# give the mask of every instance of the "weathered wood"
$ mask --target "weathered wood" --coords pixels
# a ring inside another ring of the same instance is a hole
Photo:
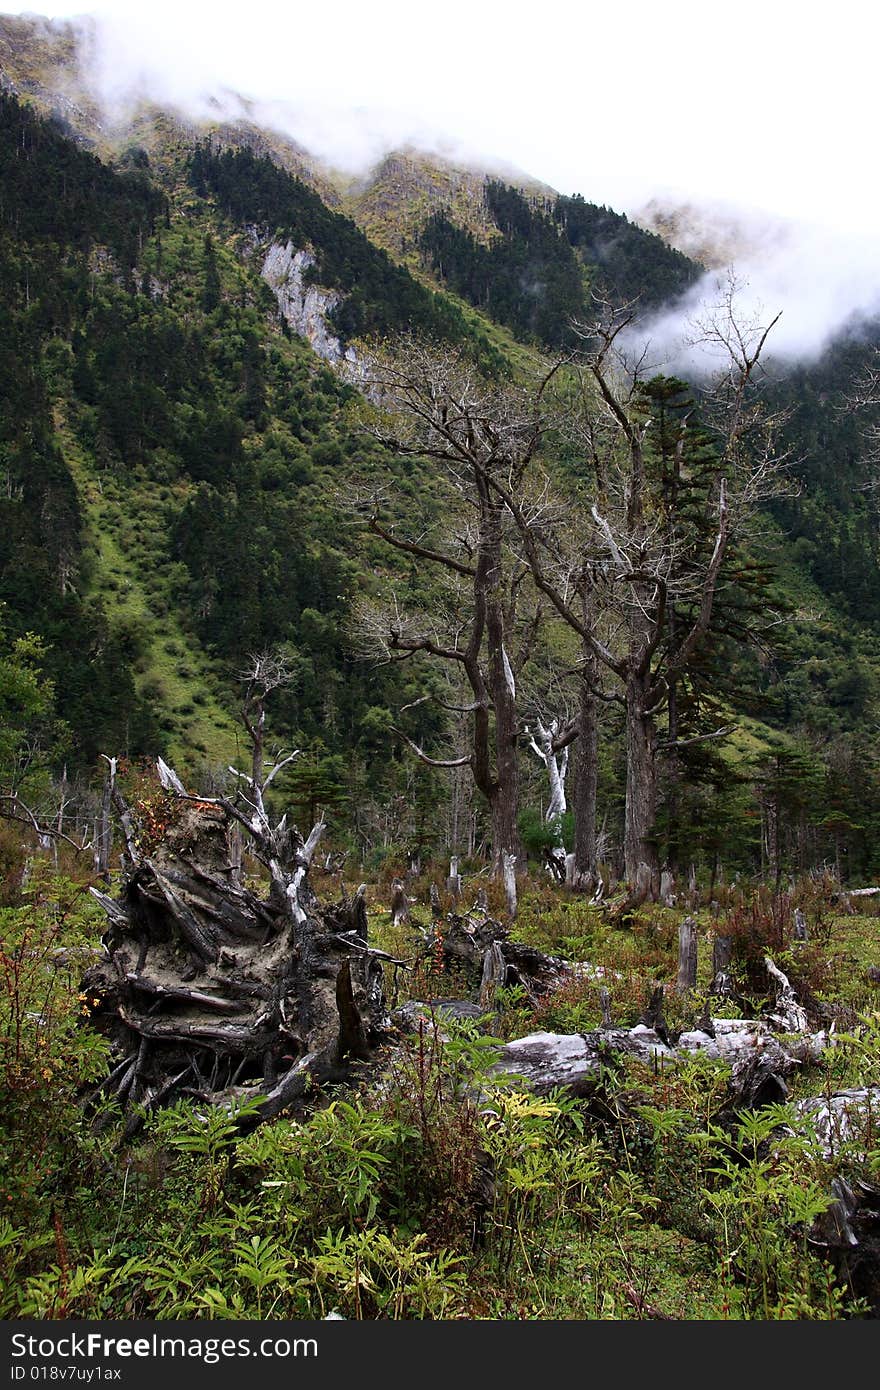
[[[880,1086],[850,1088],[833,1093],[799,1100],[794,1105],[795,1115],[808,1118],[810,1127],[819,1139],[823,1155],[829,1159],[845,1151],[854,1162],[863,1162],[876,1147],[876,1137],[880,1129]]]
[[[602,1016],[602,1023],[601,1025],[603,1030],[610,1030],[614,1027],[611,1012],[610,995],[608,990],[605,986],[601,986],[599,993],[599,997]]]
[[[308,882],[308,867],[323,828],[321,821],[304,841],[283,820],[271,824],[263,809],[255,818],[254,849],[272,875],[269,894],[263,899],[236,883],[230,839],[244,817],[221,799],[189,797],[171,768],[159,769],[170,798],[165,829],[147,857],[129,858],[119,899],[95,892],[110,921],[103,958],[86,973],[82,987],[98,1001],[91,1019],[129,1059],[105,1087],[126,1105],[136,1102],[153,1108],[187,1089],[207,1101],[226,1104],[243,1074],[249,1095],[266,1096],[260,1115],[276,1114],[288,1099],[306,1094],[307,1078],[342,1080],[354,1061],[365,1062],[388,1028],[380,958],[392,959],[367,944],[363,889],[334,907],[320,908]],[[262,807],[258,787],[251,806]],[[131,836],[137,828],[129,811]]]
[[[463,916],[453,913],[448,914],[445,923],[426,934],[419,961],[430,960],[435,967],[440,959],[443,968],[461,975],[462,967],[475,997],[488,997],[488,991],[503,987],[521,987],[530,1002],[535,1003],[577,973],[582,968],[509,939],[508,929],[499,922],[474,911]]]
[[[402,880],[395,878],[391,884],[391,898],[390,907],[392,926],[398,927],[408,922],[410,918],[409,903]]]
[[[640,1017],[639,1026],[655,1032],[664,1042],[669,1043],[664,1014],[664,987],[661,983],[652,989],[647,1004]]]
[[[805,914],[801,908],[796,908],[794,912],[794,939],[797,941],[807,941],[809,938],[807,923]]]
[[[678,934],[679,946],[676,989],[679,994],[688,993],[696,987],[698,963],[698,939],[697,924],[694,918],[687,916],[680,921]]]
[[[88,890],[103,909],[113,929],[123,932],[128,930],[131,925],[130,915],[123,904],[116,901],[93,886]]]
[[[505,1044],[501,1049],[492,1072],[518,1076],[539,1094],[545,1094],[559,1087],[571,1088],[576,1094],[593,1089],[611,1052],[632,1056],[643,1062],[655,1063],[672,1055],[670,1050],[652,1029],[639,1025],[631,1030],[613,1030],[590,1034],[561,1035],[545,1032],[535,1033]]]
[[[553,879],[558,883],[568,882],[568,859],[574,856],[566,856],[564,850],[558,847],[554,848],[544,845],[541,852],[545,866]]]
[[[543,998],[552,993],[580,972],[578,967],[560,958],[551,956],[523,943],[506,940],[500,942],[500,951],[505,967],[505,984],[509,986],[519,985],[524,990],[529,1001],[536,1004]]]
[[[110,883],[110,862],[112,843],[112,830],[110,817],[112,800],[111,791],[111,768],[109,765],[103,784],[100,819],[96,837],[95,867],[97,873],[106,883]]]
[[[476,1022],[487,1017],[489,1010],[470,1001],[453,999],[433,999],[426,1001],[411,1000],[393,1011],[391,1018],[393,1025],[401,1032],[410,1034],[419,1032],[420,1026],[429,1025],[433,1022],[456,1021]]]
[[[722,974],[726,974],[729,970],[732,954],[733,941],[731,936],[727,934],[716,933],[713,940],[712,970],[713,980]]]
[[[368,934],[368,920],[366,906],[366,884],[361,883],[354,894],[350,897],[344,894],[340,902],[324,909],[324,920],[328,925],[332,923],[341,934],[354,934],[362,943],[366,942]]]
[[[698,1051],[733,1068],[731,1090],[732,1100],[745,1099],[749,1086],[754,1090],[754,1079],[744,1067],[760,1058],[765,1095],[772,1076],[773,1098],[784,1099],[787,1092],[783,1078],[806,1062],[819,1061],[827,1044],[827,1034],[820,1033],[804,1039],[800,1045],[783,1044],[763,1020],[711,1019],[712,1033],[695,1030],[680,1036],[674,1046],[656,1029],[641,1023],[630,1029],[601,1029],[591,1033],[569,1035],[534,1033],[501,1046],[493,1071],[519,1077],[541,1095],[561,1086],[585,1094],[595,1085],[612,1055],[628,1056],[653,1066],[671,1066]]]
[[[516,856],[505,852],[502,857],[502,877],[503,881],[507,914],[511,921],[515,920],[517,912]]]
[[[243,860],[243,839],[241,825],[236,823],[230,827],[229,839],[230,857],[230,883],[236,887],[240,887],[242,878]]]
[[[371,1053],[362,1016],[355,1003],[352,987],[350,961],[344,960],[336,975],[336,1000],[339,1017],[339,1027],[337,1048],[339,1061],[351,1056],[361,1060],[369,1060]]]
[[[482,974],[480,986],[480,1004],[486,1007],[491,1007],[494,1003],[498,989],[504,986],[506,973],[506,966],[500,942],[496,940],[490,943],[483,956]]]
[[[235,1002],[202,992],[181,987],[179,988],[164,986],[134,972],[128,972],[125,977],[130,982],[134,989],[150,994],[155,997],[176,1000],[222,1012],[235,1012],[238,1006]]]
[[[661,903],[666,906],[671,908],[675,906],[676,902],[675,891],[676,882],[675,877],[671,870],[665,868],[661,873],[660,879],[659,898]]]
[[[880,1087],[866,1086],[799,1100],[793,1106],[796,1127],[814,1135],[824,1158],[832,1161],[845,1152],[847,1168],[833,1179],[830,1186],[831,1204],[814,1222],[809,1233],[810,1244],[822,1250],[836,1265],[838,1276],[856,1296],[865,1299],[875,1317],[880,1310],[880,1184],[870,1160],[876,1149],[876,1136],[880,1127]]]
[[[765,965],[769,975],[776,981],[778,989],[774,1012],[768,1013],[768,1017],[786,1031],[793,1033],[806,1033],[810,1030],[806,1011],[799,1002],[787,976],[778,969],[770,957],[765,956]]]
[[[453,900],[457,902],[461,895],[461,878],[459,872],[459,858],[453,855],[450,860],[450,871],[446,881],[446,891],[452,896]]]
[[[154,864],[146,861],[147,867],[151,870],[153,880],[160,890],[181,934],[189,946],[205,963],[216,961],[219,951],[215,931],[210,927],[203,927],[189,908],[184,900],[175,893],[169,881]]]

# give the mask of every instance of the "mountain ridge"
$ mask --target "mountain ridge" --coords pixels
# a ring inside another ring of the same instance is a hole
[[[407,708],[406,733],[425,747],[448,735],[443,709],[426,702],[433,677],[412,667],[367,668],[350,647],[355,598],[387,579],[429,603],[431,580],[346,522],[337,502],[364,482],[390,496],[402,523],[420,533],[437,525],[440,505],[431,468],[395,461],[370,447],[347,420],[355,388],[334,375],[285,322],[250,233],[255,224],[322,303],[326,321],[342,343],[371,332],[398,333],[420,315],[452,347],[463,344],[511,377],[558,348],[557,332],[603,272],[657,300],[700,270],[607,208],[442,171],[438,195],[435,166],[391,156],[376,186],[425,182],[427,199],[459,197],[477,219],[485,197],[492,224],[463,229],[435,210],[446,241],[436,243],[442,265],[429,275],[421,235],[410,272],[350,220],[340,188],[332,205],[263,147],[188,131],[169,115],[152,151],[127,141],[109,165],[64,125],[38,119],[35,95],[5,108],[2,309],[10,360],[3,379],[7,494],[0,505],[11,547],[0,581],[10,635],[38,632],[70,737],[64,758],[85,776],[98,752],[167,753],[196,778],[213,778],[237,755],[235,691],[249,649],[281,647],[294,675],[276,710],[278,736],[308,750],[309,778],[340,808],[355,804],[374,817],[411,783],[406,758],[390,732]],[[862,359],[854,348],[792,378],[803,496],[775,506],[775,542],[791,610],[823,610],[822,623],[796,615],[786,626],[787,649],[752,665],[757,694],[747,713],[764,721],[761,739],[751,727],[743,757],[760,758],[774,739],[819,741],[811,767],[845,747],[856,758],[880,690],[880,593],[875,506],[864,485],[856,421],[839,413],[842,394]],[[619,804],[618,773],[610,757],[601,773],[607,804]],[[426,782],[418,779],[409,816],[425,815]],[[860,827],[870,816],[844,799],[849,820]],[[145,132],[164,118],[147,111]]]

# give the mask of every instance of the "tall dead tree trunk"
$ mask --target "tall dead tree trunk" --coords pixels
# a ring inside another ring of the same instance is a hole
[[[595,693],[598,682],[598,663],[592,650],[585,643],[582,657],[581,690],[572,792],[572,805],[574,821],[574,840],[570,866],[567,865],[567,880],[573,888],[586,892],[593,892],[598,882],[597,807],[598,783],[599,702]]]
[[[626,785],[624,843],[624,860],[626,881],[632,886],[639,882],[653,884],[658,866],[655,836],[657,791],[656,736],[650,704],[651,695],[649,682],[641,671],[635,670],[628,678],[626,692]]]
[[[544,815],[544,824],[553,831],[555,844],[547,852],[548,866],[558,879],[567,878],[567,867],[562,828],[562,818],[567,811],[566,786],[570,742],[577,736],[577,725],[560,732],[558,720],[553,719],[547,727],[540,718],[535,723],[534,734],[526,727],[530,748],[543,763],[547,772],[549,785],[549,796]]]
[[[437,768],[469,767],[476,787],[487,802],[491,826],[493,874],[500,879],[506,856],[513,855],[520,866],[524,860],[518,825],[519,777],[516,673],[525,662],[540,612],[536,611],[517,639],[519,579],[527,572],[507,546],[508,514],[490,479],[497,473],[517,478],[537,447],[543,427],[538,394],[491,387],[477,378],[464,358],[411,341],[404,353],[375,360],[371,384],[386,413],[367,425],[369,432],[397,455],[436,459],[453,498],[464,505],[459,534],[434,546],[402,537],[380,517],[375,496],[368,499],[370,530],[387,544],[437,569],[456,589],[450,622],[438,623],[434,615],[410,615],[365,612],[370,638],[395,661],[406,653],[418,653],[459,667],[470,688],[472,703],[454,712],[470,718],[469,752],[451,759],[430,758],[411,737],[397,730],[423,762]]]
[[[690,916],[683,918],[679,926],[679,953],[676,989],[679,994],[687,993],[696,987],[698,960],[698,942],[697,925],[695,919]]]

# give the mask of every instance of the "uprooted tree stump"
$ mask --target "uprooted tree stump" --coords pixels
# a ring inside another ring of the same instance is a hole
[[[492,1005],[498,988],[520,987],[532,1004],[561,986],[571,975],[575,967],[558,958],[547,955],[530,946],[510,940],[508,928],[475,905],[469,913],[450,912],[443,923],[435,923],[430,932],[424,933],[424,945],[419,957],[420,962],[430,962],[437,973],[449,972],[463,979],[466,985],[487,1007]]]
[[[109,920],[103,959],[86,973],[82,988],[95,1001],[91,1019],[113,1042],[116,1061],[101,1090],[117,1097],[129,1114],[129,1130],[136,1128],[143,1114],[182,1095],[216,1103],[254,1096],[246,1124],[269,1118],[301,1096],[313,1081],[343,1079],[357,1062],[367,1061],[388,1030],[381,961],[388,957],[367,945],[360,895],[334,906],[320,906],[308,882],[309,864],[323,827],[317,826],[305,842],[284,820],[272,827],[259,788],[250,787],[244,809],[227,800],[189,797],[175,775],[160,762],[164,792],[141,827],[113,785],[126,839],[122,887],[115,898],[93,889]],[[248,830],[253,850],[269,871],[269,887],[263,896],[239,885],[232,840],[241,824]]]

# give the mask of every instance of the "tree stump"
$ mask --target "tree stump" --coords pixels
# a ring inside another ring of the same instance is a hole
[[[676,989],[679,994],[686,993],[694,989],[697,982],[698,948],[697,924],[694,918],[687,916],[679,923],[679,944],[678,969]]]
[[[172,773],[141,825],[127,807],[125,877],[116,898],[92,889],[108,916],[104,959],[85,974],[82,990],[96,1000],[91,1021],[113,1041],[116,1080],[104,1089],[141,1114],[184,1094],[214,1103],[252,1095],[260,1103],[254,1119],[267,1118],[301,1095],[312,1080],[342,1079],[355,1061],[367,1060],[387,1029],[381,954],[366,945],[362,895],[321,909],[308,882],[308,866],[321,832],[317,826],[306,842],[283,821],[273,828],[267,818],[245,825],[270,875],[266,893],[261,895],[239,885],[234,830],[246,819],[230,801],[189,797]]]
[[[404,884],[401,879],[395,878],[391,884],[391,894],[390,909],[392,924],[395,928],[410,921],[409,902],[406,893]]]

